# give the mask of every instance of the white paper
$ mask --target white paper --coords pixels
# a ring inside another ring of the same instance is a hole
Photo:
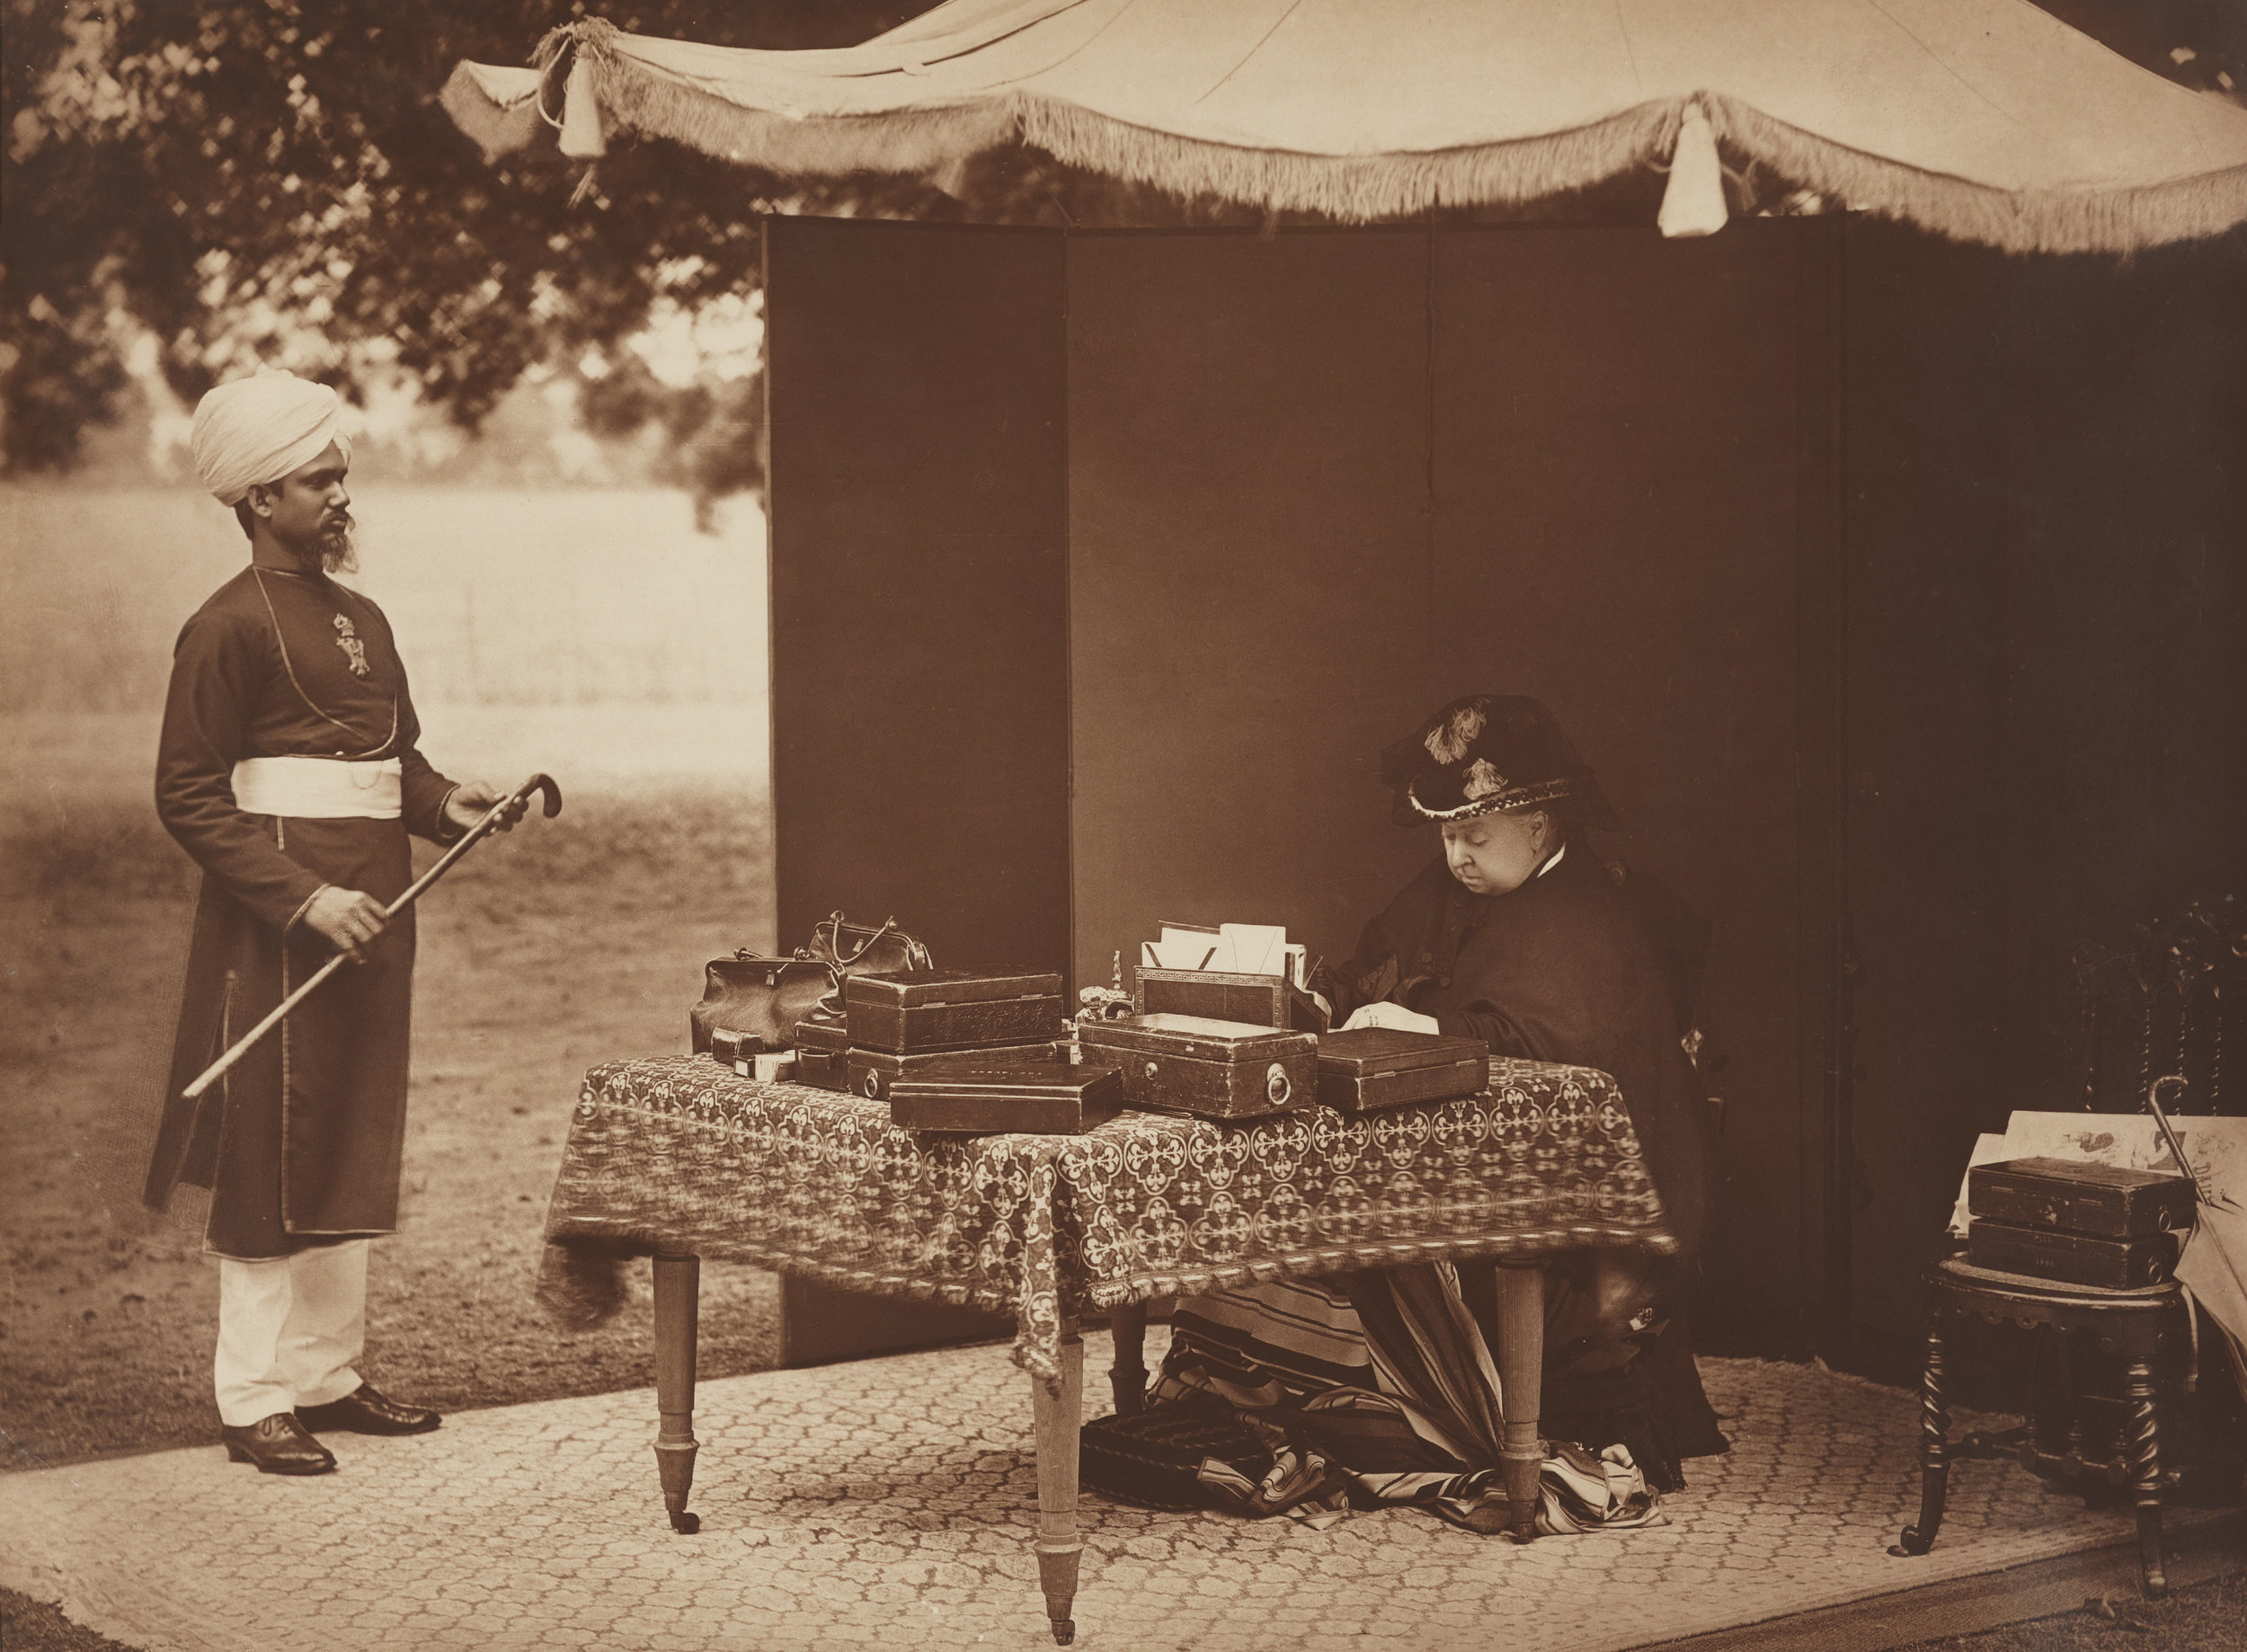
[[[1165,921],[1159,940],[1142,942],[1142,962],[1150,967],[1205,972],[1271,975],[1301,983],[1306,964],[1304,946],[1288,944],[1284,926],[1227,923],[1214,927]]]
[[[1220,926],[1221,941],[1230,942],[1234,962],[1230,967],[1236,973],[1276,975],[1283,973],[1287,946],[1285,927],[1224,922]]]
[[[1153,944],[1159,967],[1188,970],[1215,969],[1222,966],[1214,961],[1222,952],[1222,941],[1219,931],[1196,926],[1164,924],[1160,941]]]

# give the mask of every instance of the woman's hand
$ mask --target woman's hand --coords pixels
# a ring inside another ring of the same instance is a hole
[[[1436,1017],[1417,1013],[1394,1003],[1381,1001],[1364,1006],[1351,1014],[1341,1030],[1354,1030],[1363,1027],[1383,1027],[1403,1031],[1434,1034],[1440,1029]]]

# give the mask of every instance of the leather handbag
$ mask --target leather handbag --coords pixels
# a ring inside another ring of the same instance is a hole
[[[851,924],[839,909],[814,927],[811,943],[795,950],[795,958],[826,964],[835,970],[838,979],[854,973],[891,974],[935,967],[929,949],[919,939],[897,928],[893,916],[876,927]]]
[[[792,1048],[796,1025],[819,1017],[822,1001],[838,988],[839,975],[832,966],[819,960],[767,958],[742,949],[732,956],[708,961],[703,998],[689,1010],[691,1049],[697,1053],[709,1052],[715,1028],[755,1036],[766,1051]]]

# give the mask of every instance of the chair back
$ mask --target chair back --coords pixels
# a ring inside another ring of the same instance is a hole
[[[2174,1073],[2186,1079],[2185,1095],[2172,1112],[2247,1116],[2247,905],[2235,895],[2190,902],[2180,912],[2139,926],[2117,946],[2087,943],[2075,953],[2083,1044],[2081,1104],[2087,1112],[2138,1113],[2153,1080]]]

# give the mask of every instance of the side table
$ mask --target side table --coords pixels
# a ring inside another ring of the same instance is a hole
[[[1917,1522],[1905,1528],[1890,1554],[1917,1556],[1930,1551],[1941,1527],[1951,1461],[1966,1458],[2016,1461],[2033,1470],[2096,1477],[2131,1488],[2136,1509],[2143,1593],[2156,1599],[2166,1593],[2162,1531],[2162,1493],[2176,1476],[2161,1469],[2154,1366],[2163,1336],[2184,1325],[2182,1287],[2173,1282],[2143,1289],[2113,1291],[2062,1284],[1972,1266],[1958,1258],[1946,1258],[1925,1276],[1931,1300],[1922,1389],[1922,1498]],[[2080,1417],[2071,1428],[2065,1449],[2055,1451],[2039,1442],[2033,1424],[1999,1434],[1968,1434],[1954,1450],[1948,1442],[1949,1354],[1944,1319],[1969,1315],[2025,1329],[2094,1335],[2102,1351],[2122,1357],[2127,1418],[2119,1452],[2112,1458],[2087,1456]]]

